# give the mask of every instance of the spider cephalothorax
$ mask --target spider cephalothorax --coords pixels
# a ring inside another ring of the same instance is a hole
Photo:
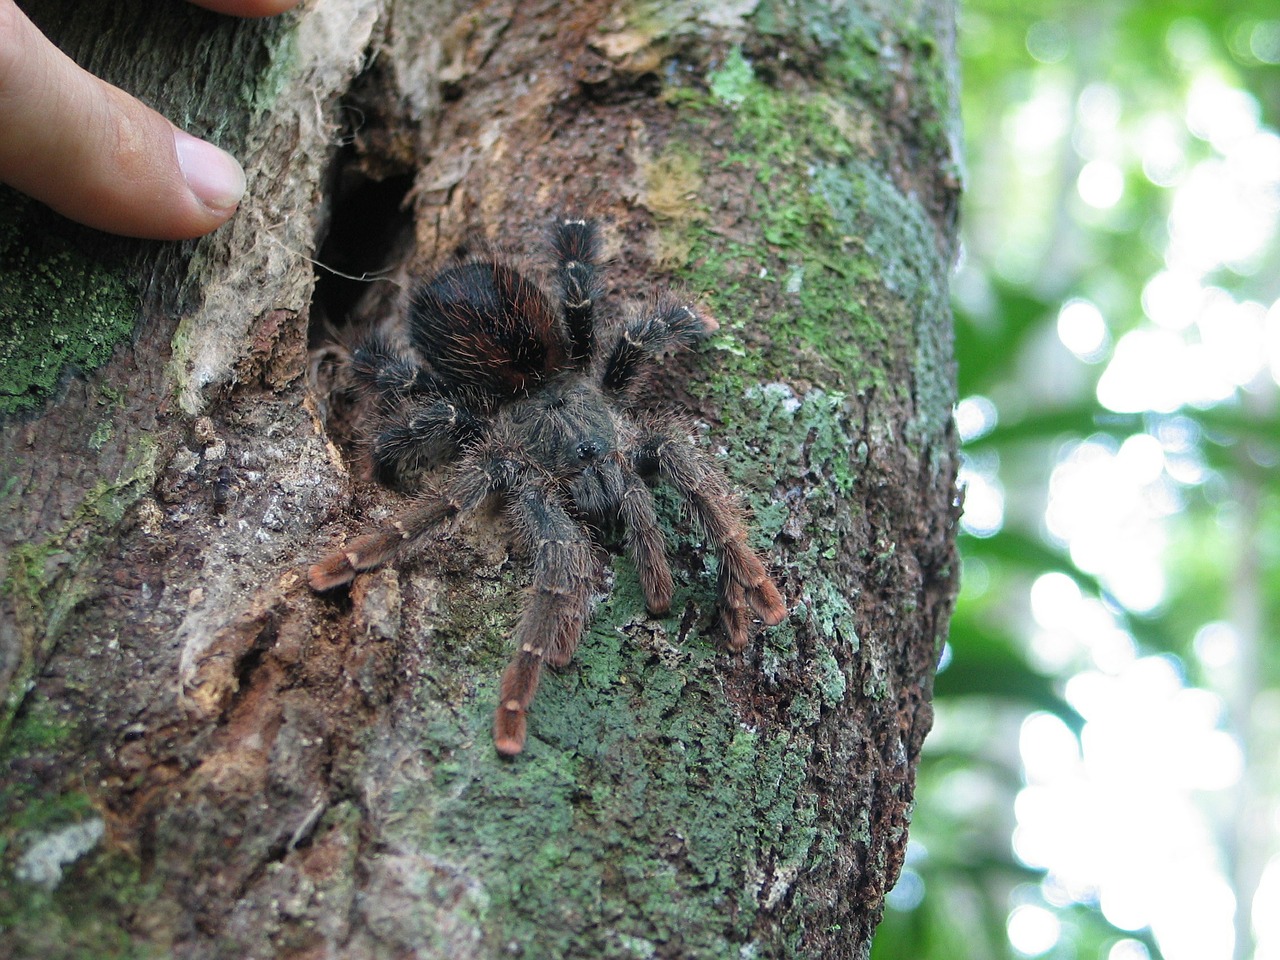
[[[591,538],[583,523],[614,518],[621,520],[649,611],[662,615],[670,609],[672,578],[647,479],[660,478],[675,488],[719,555],[719,604],[731,649],[746,646],[751,612],[771,626],[786,617],[783,599],[748,543],[740,508],[721,472],[673,420],[640,411],[636,390],[652,361],[672,349],[695,343],[718,325],[694,306],[665,297],[622,323],[597,326],[599,238],[594,222],[564,219],[553,232],[560,309],[536,286],[504,263],[478,260],[447,269],[416,291],[407,317],[412,356],[378,333],[370,336],[352,353],[352,372],[376,410],[369,451],[374,474],[385,480],[444,463],[451,465],[442,483],[381,530],[359,537],[309,569],[310,585],[326,591],[415,548],[427,535],[447,533],[493,493],[505,497],[513,526],[533,557],[533,584],[516,631],[517,654],[503,676],[494,732],[495,747],[505,755],[519,754],[525,741],[525,717],[545,662],[561,667],[570,661],[587,619],[593,576]]]

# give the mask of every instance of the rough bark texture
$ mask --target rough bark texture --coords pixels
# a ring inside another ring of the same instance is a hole
[[[77,59],[245,158],[252,196],[231,225],[199,243],[169,246],[108,240],[74,228],[9,193],[0,198],[0,320],[6,324],[0,431],[0,736],[0,955],[24,957],[863,957],[901,862],[935,664],[955,587],[951,347],[945,285],[955,235],[951,4],[665,3],[462,3],[322,0],[270,23],[238,23],[177,4],[32,4],[30,14]],[[739,657],[723,652],[714,622],[715,573],[672,497],[662,498],[678,582],[671,617],[646,616],[633,567],[614,546],[601,551],[602,598],[574,663],[545,680],[531,715],[528,750],[512,763],[495,756],[488,725],[527,569],[497,513],[484,515],[414,564],[361,576],[347,595],[317,598],[304,587],[304,565],[404,501],[359,479],[345,424],[307,366],[345,326],[392,311],[405,278],[486,243],[535,262],[551,216],[589,214],[608,223],[614,304],[674,283],[700,295],[723,329],[703,351],[670,361],[661,389],[688,405],[753,511],[753,526],[792,612]],[[361,284],[313,268],[314,260],[352,275],[385,269],[390,281]]]

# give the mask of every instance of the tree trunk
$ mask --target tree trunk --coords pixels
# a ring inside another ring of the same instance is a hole
[[[0,200],[2,550],[0,840],[0,955],[236,957],[864,957],[905,848],[916,761],[929,724],[932,675],[956,585],[952,338],[945,285],[954,245],[953,6],[931,0],[904,14],[890,3],[487,3],[320,0],[273,22],[237,22],[178,4],[33,2],[29,14],[77,60],[243,158],[251,195],[231,224],[196,244],[117,241],[75,228],[8,192]],[[359,576],[348,595],[316,596],[305,585],[305,565],[402,505],[404,496],[362,481],[350,432],[325,386],[332,342],[358,323],[393,313],[406,280],[484,244],[535,265],[556,214],[592,215],[606,223],[612,307],[675,285],[695,294],[722,325],[708,345],[667,362],[658,389],[691,409],[709,447],[750,504],[754,536],[791,610],[738,656],[725,652],[715,616],[715,572],[673,497],[659,495],[678,585],[670,617],[647,616],[632,563],[604,543],[598,606],[573,664],[545,678],[532,712],[527,750],[512,762],[495,755],[488,728],[528,568],[498,511],[483,515],[415,562]]]

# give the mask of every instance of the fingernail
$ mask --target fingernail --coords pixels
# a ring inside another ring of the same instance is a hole
[[[174,135],[177,155],[182,173],[191,190],[204,206],[217,213],[224,214],[233,211],[245,193],[246,179],[241,166],[232,156],[213,145],[175,128]]]

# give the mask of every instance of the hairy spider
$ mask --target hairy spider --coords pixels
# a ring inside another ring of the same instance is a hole
[[[600,238],[593,221],[562,220],[551,234],[560,309],[541,289],[504,263],[483,259],[448,268],[416,290],[410,302],[407,325],[413,356],[379,333],[368,335],[351,354],[352,373],[377,412],[369,449],[374,475],[385,481],[443,463],[452,464],[444,480],[385,528],[358,537],[309,569],[311,588],[324,592],[412,550],[429,535],[448,533],[492,494],[504,495],[512,524],[533,557],[533,583],[516,630],[517,651],[502,680],[493,739],[500,754],[516,755],[524,748],[527,713],[544,663],[564,667],[573,655],[587,618],[593,575],[592,548],[585,522],[621,519],[626,547],[636,564],[647,608],[657,616],[668,612],[674,586],[647,479],[659,477],[677,490],[719,555],[719,599],[730,648],[738,651],[747,645],[750,611],[770,626],[786,617],[784,601],[748,542],[741,509],[722,474],[675,420],[642,411],[638,400],[645,373],[657,358],[677,347],[695,344],[719,325],[695,307],[666,296],[622,323],[596,325]]]

